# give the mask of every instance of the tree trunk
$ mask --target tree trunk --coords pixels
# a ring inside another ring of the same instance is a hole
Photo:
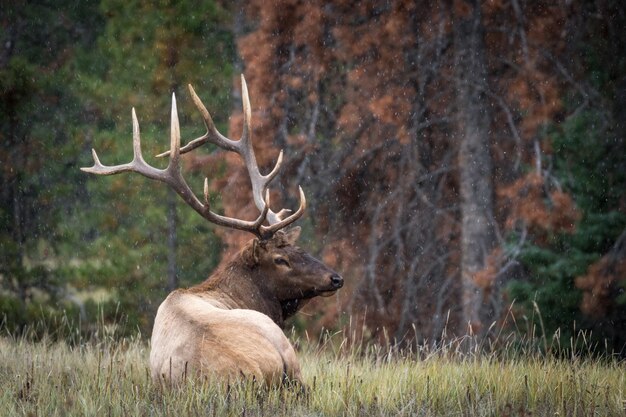
[[[461,262],[463,319],[469,326],[468,331],[479,334],[489,326],[493,316],[483,305],[483,296],[481,288],[477,285],[474,279],[476,273],[484,268],[487,258],[494,246],[492,163],[489,146],[489,117],[485,94],[487,83],[484,40],[481,20],[480,3],[476,0],[456,0],[454,4],[454,58],[457,93],[458,135],[459,139],[458,159],[462,223]]]

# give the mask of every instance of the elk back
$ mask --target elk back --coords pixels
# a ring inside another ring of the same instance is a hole
[[[150,364],[152,377],[155,382],[159,380],[175,384],[189,377],[199,376],[218,379],[222,381],[231,381],[242,378],[250,378],[269,385],[277,385],[287,380],[300,381],[300,368],[293,348],[280,328],[266,315],[253,310],[243,309],[226,309],[220,302],[200,293],[192,293],[178,290],[171,293],[159,307],[155,320],[151,342]]]

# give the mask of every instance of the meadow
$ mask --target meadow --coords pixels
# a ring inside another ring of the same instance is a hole
[[[296,340],[306,391],[261,387],[251,381],[229,384],[220,384],[189,379],[182,387],[166,387],[152,382],[148,366],[149,344],[142,336],[121,339],[102,335],[68,343],[50,338],[34,342],[26,337],[7,336],[0,338],[0,415],[7,416],[531,416],[621,416],[626,414],[626,370],[624,362],[612,357],[597,358],[567,352],[547,353],[529,341],[521,345],[513,343],[488,353],[482,347],[468,351],[457,341],[441,346],[410,351],[371,345],[350,345],[342,333],[327,334],[318,341]]]

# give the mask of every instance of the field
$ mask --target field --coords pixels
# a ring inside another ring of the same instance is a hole
[[[158,387],[150,380],[148,365],[149,345],[140,337],[118,340],[112,338],[72,344],[46,341],[34,343],[22,338],[8,337],[0,338],[0,415],[15,416],[350,416],[618,416],[626,414],[626,371],[624,363],[613,359],[584,359],[578,356],[558,357],[508,347],[496,354],[461,353],[450,345],[415,353],[372,347],[362,349],[348,346],[340,333],[316,342],[301,342],[298,349],[307,390],[305,395],[297,390],[261,388],[252,382],[224,385],[190,381],[181,388]]]

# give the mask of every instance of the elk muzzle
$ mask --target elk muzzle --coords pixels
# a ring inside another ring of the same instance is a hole
[[[328,278],[330,283],[327,290],[320,290],[319,295],[323,297],[327,297],[331,296],[335,294],[337,290],[343,287],[344,281],[342,276],[336,273],[332,273]]]

